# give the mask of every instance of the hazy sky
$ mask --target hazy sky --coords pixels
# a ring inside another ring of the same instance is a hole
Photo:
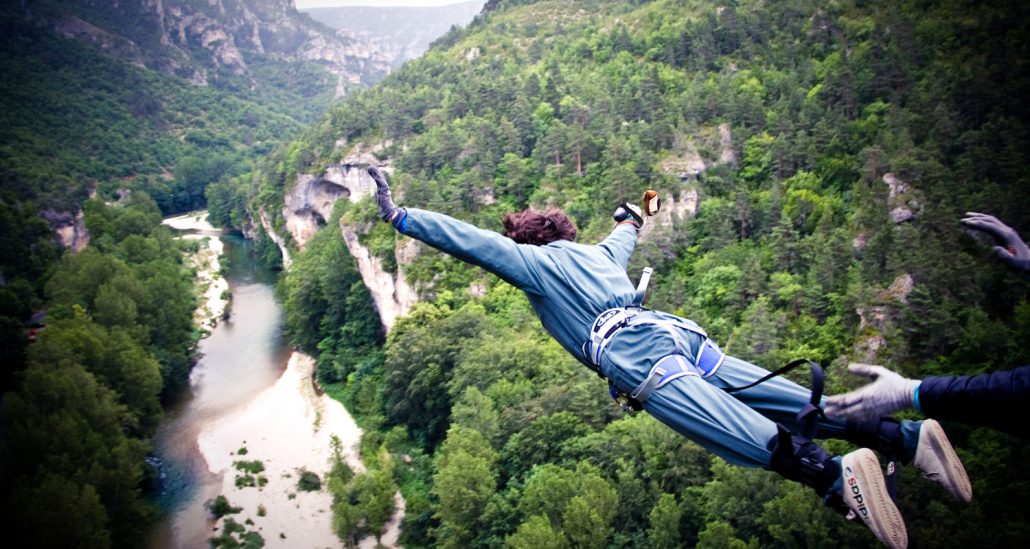
[[[466,0],[295,0],[296,8],[301,9],[323,7],[346,6],[344,5],[356,6],[437,6],[462,3]]]

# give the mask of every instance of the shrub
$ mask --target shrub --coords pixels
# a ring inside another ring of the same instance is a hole
[[[217,497],[207,502],[205,506],[216,518],[220,518],[228,514],[235,514],[242,511],[241,507],[232,507],[224,495],[218,495]]]
[[[316,491],[321,489],[321,480],[317,474],[309,471],[303,471],[298,482],[298,488],[303,491]]]

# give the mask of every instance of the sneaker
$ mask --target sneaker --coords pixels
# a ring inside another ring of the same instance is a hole
[[[878,459],[873,451],[863,448],[842,456],[841,465],[843,485],[841,494],[852,515],[859,517],[881,542],[892,549],[906,549],[908,540],[907,532],[902,515],[888,493]]]
[[[943,486],[956,498],[967,503],[972,500],[972,489],[967,473],[939,423],[931,418],[922,423],[913,464],[922,474],[926,478],[937,482]]]

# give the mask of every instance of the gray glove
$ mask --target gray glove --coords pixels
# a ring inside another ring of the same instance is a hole
[[[1004,245],[994,247],[994,254],[1011,269],[1018,271],[1030,271],[1030,250],[1015,230],[1009,227],[995,217],[990,215],[973,212],[966,212],[967,217],[961,220],[962,224],[971,228],[989,233]]]
[[[376,166],[369,166],[368,173],[377,185],[377,191],[375,196],[379,211],[379,216],[386,222],[392,223],[401,211],[392,201],[390,189],[382,172]]]
[[[622,203],[613,214],[613,219],[618,223],[629,221],[635,224],[638,229],[642,227],[644,219],[637,207],[628,203]]]
[[[908,379],[884,367],[858,363],[852,363],[847,367],[852,374],[872,378],[874,382],[851,392],[827,398],[824,411],[829,416],[841,416],[859,420],[874,419],[890,415],[899,410],[913,406],[914,394],[921,381]]]

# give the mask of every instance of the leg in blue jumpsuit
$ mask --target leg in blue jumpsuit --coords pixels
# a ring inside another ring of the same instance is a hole
[[[747,385],[763,377],[768,371],[751,363],[727,355],[721,366],[708,378],[695,375],[681,377],[654,391],[643,405],[645,410],[665,424],[731,463],[744,466],[769,468],[771,459],[769,443],[776,435],[778,422],[797,434],[801,430],[795,415],[810,401],[811,391],[783,377],[776,377],[749,389],[731,395],[721,389]],[[642,383],[657,361],[670,354],[683,354],[691,363],[703,338],[686,330],[670,332],[647,325],[624,328],[612,342],[602,358],[603,372],[621,392],[628,394]],[[848,439],[846,421],[838,418],[824,418],[818,421],[816,437]],[[902,422],[902,433],[912,448],[918,439],[919,424],[915,422]],[[911,456],[900,456],[907,461]]]

